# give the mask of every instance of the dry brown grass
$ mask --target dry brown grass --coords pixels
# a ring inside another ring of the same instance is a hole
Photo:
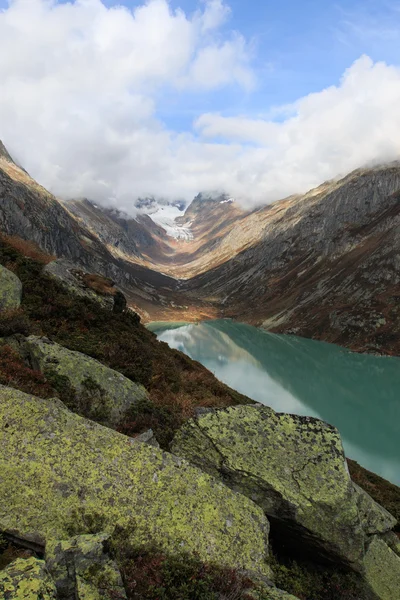
[[[104,295],[115,295],[116,291],[117,291],[112,280],[103,276],[96,274],[83,274],[82,280],[86,286],[98,293]]]
[[[4,233],[0,233],[0,237],[3,241],[26,257],[33,259],[40,263],[45,265],[51,262],[56,259],[56,256],[48,254],[41,250],[39,246],[34,242],[23,239],[17,236],[10,236]]]

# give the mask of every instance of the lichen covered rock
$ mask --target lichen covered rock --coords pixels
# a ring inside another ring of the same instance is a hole
[[[380,600],[399,600],[400,596],[400,559],[386,544],[382,539],[374,537],[370,543],[364,559],[365,578],[370,587]]]
[[[18,277],[12,272],[0,265],[0,311],[5,310],[18,309],[21,303],[22,289],[22,284]]]
[[[264,406],[238,406],[202,414],[186,423],[177,434],[172,445],[172,452],[184,458],[220,479],[233,489],[246,495],[262,507],[281,536],[286,537],[289,545],[296,546],[304,553],[311,550],[314,556],[351,565],[358,568],[364,547],[364,534],[361,527],[355,492],[347,470],[340,436],[335,428],[317,419],[286,414],[279,414]]]
[[[129,408],[137,402],[147,398],[147,393],[144,387],[133,382],[119,373],[107,367],[98,361],[79,352],[69,350],[64,347],[45,338],[31,336],[23,341],[19,341],[21,352],[35,370],[40,370],[61,393],[63,400],[72,411],[111,427],[116,426]]]
[[[28,559],[18,559],[13,562],[4,570],[0,571],[0,597],[5,600],[57,600],[56,587],[47,570],[44,562],[33,557]]]
[[[396,555],[400,557],[400,538],[392,531],[385,533],[382,537],[382,538],[385,542],[392,550]]]
[[[126,531],[126,541],[138,547],[150,545],[167,552],[188,552],[205,561],[270,574],[266,561],[268,553],[268,522],[262,510],[247,498],[230,490],[219,481],[212,478],[183,460],[148,445],[136,441],[81,417],[66,409],[60,401],[43,400],[9,388],[0,387],[0,448],[0,529],[15,536],[22,535],[38,542],[67,539],[73,535],[101,532],[111,533],[117,525]]]
[[[46,564],[53,578],[60,598],[75,600],[86,600],[86,598],[97,598],[101,600],[123,600],[126,596],[120,572],[116,564],[109,556],[107,552],[107,545],[110,535],[101,534],[76,536],[68,540],[58,541],[52,540],[46,544]]]
[[[389,532],[391,530],[395,527],[397,520],[384,508],[376,502],[361,488],[357,485],[353,483],[356,494],[356,499],[362,527],[364,531],[367,535],[371,535]]]

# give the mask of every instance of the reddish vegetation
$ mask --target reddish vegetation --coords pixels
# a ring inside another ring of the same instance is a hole
[[[104,295],[115,295],[116,291],[117,291],[112,280],[103,276],[96,274],[90,274],[86,273],[82,275],[82,280],[85,285],[93,290],[98,293]]]
[[[0,384],[15,388],[34,395],[44,398],[50,398],[56,394],[50,384],[46,381],[45,377],[38,371],[33,370],[27,367],[17,352],[8,345],[0,345]]]
[[[31,258],[37,261],[42,264],[47,264],[56,259],[55,255],[50,255],[42,251],[38,245],[34,242],[27,240],[25,240],[17,236],[10,236],[0,232],[0,236],[3,241],[26,257]]]
[[[145,598],[152,600],[211,600],[218,598],[225,598],[231,600],[250,600],[255,597],[249,593],[256,588],[256,584],[247,576],[233,569],[219,567],[203,563],[199,560],[190,556],[169,556],[156,551],[141,551],[133,552],[122,564],[122,573],[128,598],[132,600],[138,600]]]

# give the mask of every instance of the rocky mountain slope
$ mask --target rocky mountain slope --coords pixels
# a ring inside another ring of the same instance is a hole
[[[358,350],[372,350],[395,354],[400,354],[400,322],[398,310],[400,253],[400,165],[396,164],[355,172],[340,181],[324,185],[303,196],[275,203],[248,216],[245,221],[258,222],[261,239],[222,264],[186,282],[184,289],[191,295],[208,299],[221,315],[232,317],[279,332],[293,333],[346,345]],[[233,230],[230,235],[239,236],[241,232]]]
[[[8,233],[32,239],[48,252],[64,257],[115,280],[125,293],[131,306],[146,320],[196,320],[206,318],[229,317],[279,332],[296,334],[337,343],[358,350],[400,355],[399,275],[400,237],[400,163],[358,170],[337,181],[328,182],[304,195],[294,196],[251,211],[245,210],[228,196],[214,197],[197,196],[172,229],[184,231],[184,235],[175,235],[143,214],[131,217],[84,200],[61,203],[32,180],[27,173],[14,164],[4,148],[0,157],[0,227]]]
[[[3,146],[0,146],[0,230],[10,235],[15,235],[37,243],[45,252],[59,257],[63,257],[94,272],[100,273],[116,281],[127,293],[129,299],[132,304],[141,306],[141,310],[146,314],[146,308],[158,305],[162,306],[165,302],[162,291],[164,286],[169,290],[174,288],[175,280],[149,268],[139,250],[140,236],[144,239],[143,245],[150,239],[145,227],[138,225],[134,232],[134,238],[125,235],[125,242],[129,248],[129,252],[121,252],[115,244],[115,240],[120,239],[114,230],[119,230],[118,215],[112,215],[107,221],[107,234],[103,234],[101,216],[95,221],[94,215],[98,216],[94,208],[91,217],[96,224],[96,228],[87,226],[83,219],[76,218],[66,206],[31,178],[22,168],[15,164]],[[114,227],[112,231],[110,224]]]

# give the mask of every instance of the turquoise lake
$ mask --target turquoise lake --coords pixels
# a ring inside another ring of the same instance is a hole
[[[356,460],[364,467],[377,473],[396,484],[400,484],[400,359],[352,353],[338,346],[297,337],[272,334],[253,327],[228,320],[218,320],[189,325],[173,324],[152,324],[149,328],[157,334],[158,338],[203,364],[220,380],[249,397],[278,411],[318,417],[336,426],[341,433],[347,456]]]

